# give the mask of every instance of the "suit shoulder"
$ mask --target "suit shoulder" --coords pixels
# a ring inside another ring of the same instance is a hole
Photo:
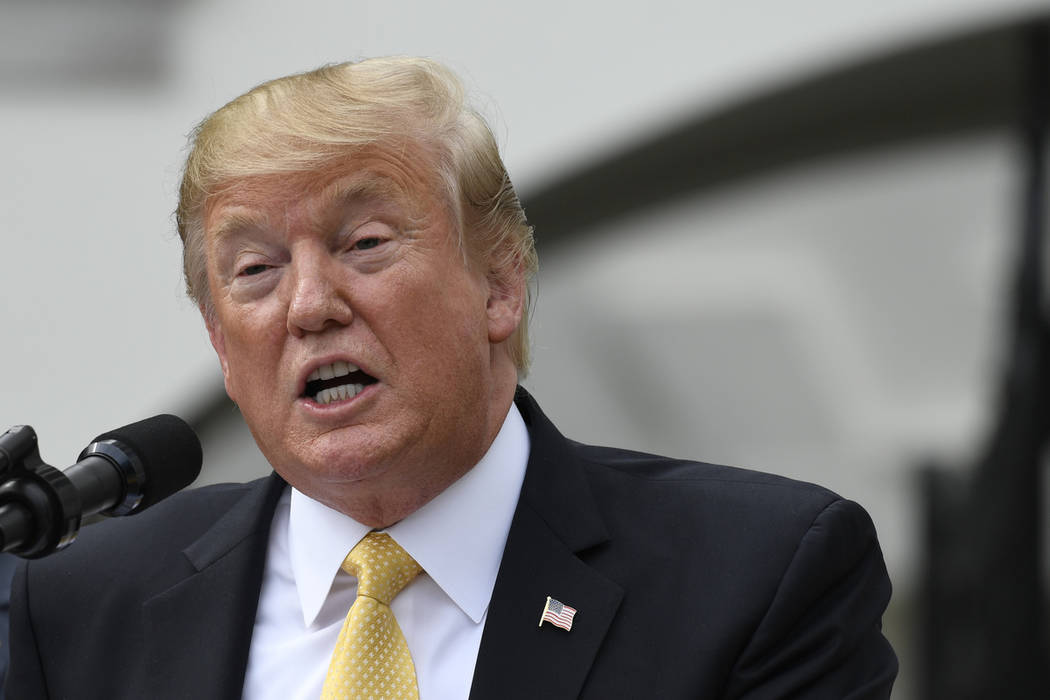
[[[696,562],[716,563],[723,571],[738,570],[743,577],[760,569],[779,577],[811,529],[833,527],[857,547],[877,542],[874,526],[864,508],[821,486],[753,470],[669,458],[650,454],[576,444],[576,449],[593,499],[612,538],[631,547],[651,547],[655,538],[678,557],[699,553]]]
[[[220,516],[252,489],[257,482],[242,483],[221,483],[182,491],[156,504],[142,513],[127,517],[105,519],[86,529],[83,534],[90,532],[93,539],[97,539],[95,533],[113,541],[137,538],[158,531],[167,533],[178,532],[179,539],[193,541]]]
[[[685,506],[721,504],[735,510],[742,508],[760,508],[768,513],[770,507],[796,514],[801,510],[810,511],[813,517],[832,503],[843,499],[838,494],[822,486],[777,475],[749,469],[674,458],[628,450],[588,445],[572,442],[573,448],[583,464],[593,489],[619,489],[628,491],[641,498],[657,498],[667,506],[679,501]]]
[[[216,484],[179,492],[140,513],[124,517],[106,518],[82,528],[73,543],[67,548],[48,557],[30,562],[34,576],[49,579],[98,574],[111,579],[130,567],[148,567],[147,562],[159,560],[163,553],[179,551],[195,541],[253,489],[262,488],[262,484],[258,482]]]

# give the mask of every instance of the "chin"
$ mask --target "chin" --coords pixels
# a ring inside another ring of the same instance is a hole
[[[307,455],[299,455],[294,463],[299,464],[301,473],[320,482],[331,485],[350,484],[380,476],[389,470],[391,464],[397,462],[388,450],[376,449],[376,446],[341,440],[333,440],[320,449]]]

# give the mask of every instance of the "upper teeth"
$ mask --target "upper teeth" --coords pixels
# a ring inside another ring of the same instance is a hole
[[[344,361],[338,361],[327,365],[319,367],[312,372],[308,377],[307,381],[325,380],[347,375],[360,369],[356,366]]]

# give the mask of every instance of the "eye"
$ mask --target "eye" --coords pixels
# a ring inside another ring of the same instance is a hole
[[[381,244],[383,240],[377,237],[366,237],[358,240],[353,247],[358,250],[366,250],[374,248]]]
[[[270,268],[269,266],[264,264],[253,264],[242,269],[239,274],[242,276],[252,276],[260,274]]]

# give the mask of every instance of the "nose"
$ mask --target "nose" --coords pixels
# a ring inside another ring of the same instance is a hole
[[[309,333],[321,332],[331,327],[350,324],[353,317],[350,304],[340,279],[340,266],[325,253],[318,251],[296,251],[300,254],[292,259],[289,272],[290,294],[287,310],[287,329],[293,337],[302,337]]]

